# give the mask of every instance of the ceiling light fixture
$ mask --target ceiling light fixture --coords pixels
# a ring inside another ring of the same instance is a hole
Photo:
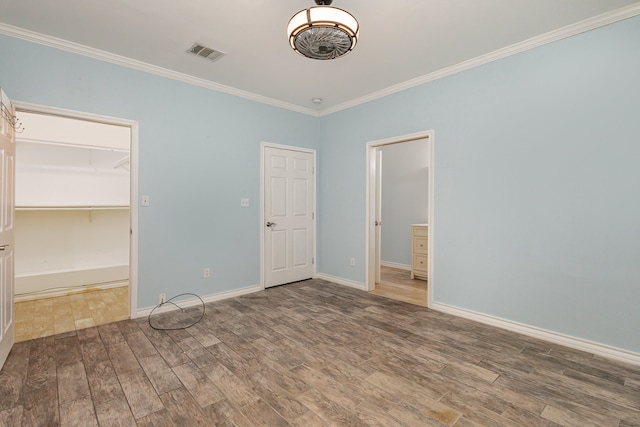
[[[359,34],[359,24],[353,15],[341,9],[329,6],[333,0],[314,0],[318,6],[305,9],[294,15],[289,22],[287,32],[291,47],[300,54],[309,58],[323,60],[338,58],[350,52],[355,47]]]

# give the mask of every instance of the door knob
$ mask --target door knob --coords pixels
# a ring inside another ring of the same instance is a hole
[[[276,223],[271,222],[267,222],[266,225],[267,227],[271,227],[276,225]]]

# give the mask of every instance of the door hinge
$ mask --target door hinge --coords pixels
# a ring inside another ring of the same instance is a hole
[[[311,217],[312,215],[312,220],[315,219],[315,213],[312,212]]]
[[[312,257],[312,265],[315,264],[315,259],[316,258]]]

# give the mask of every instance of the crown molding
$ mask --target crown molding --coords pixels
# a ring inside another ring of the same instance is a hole
[[[319,113],[314,110],[232,87],[157,66],[133,59],[58,38],[0,22],[0,34],[47,46],[129,68],[216,91],[236,96],[257,102],[317,117]]]
[[[449,76],[532,49],[567,38],[623,20],[640,15],[640,1],[631,5],[589,18],[561,28],[508,46],[474,58],[407,81],[403,82],[355,99],[319,111],[318,116],[322,117],[393,94],[430,82]]]
[[[427,83],[538,47],[629,18],[640,15],[640,1],[628,6],[617,9],[511,45],[416,78],[406,81],[349,101],[318,111],[203,79],[167,69],[129,58],[54,37],[6,24],[0,22],[0,34],[59,49],[144,72],[175,80],[269,105],[316,117],[322,117]]]

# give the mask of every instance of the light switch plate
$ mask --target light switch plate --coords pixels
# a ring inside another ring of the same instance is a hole
[[[144,206],[150,206],[150,196],[148,195],[143,195],[141,198],[141,205]]]

